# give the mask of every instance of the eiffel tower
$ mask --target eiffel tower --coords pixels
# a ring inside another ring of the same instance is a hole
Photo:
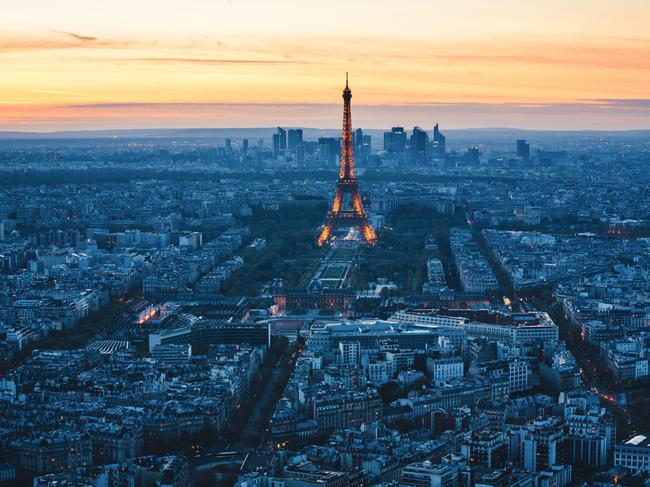
[[[348,85],[348,76],[346,72],[346,85],[342,95],[344,102],[342,140],[340,168],[335,198],[331,210],[326,215],[324,225],[318,240],[318,246],[331,241],[335,230],[342,227],[359,227],[366,242],[371,245],[375,245],[377,241],[377,236],[373,228],[368,221],[367,214],[363,207],[356,176],[352,138],[351,109],[351,99],[352,95]]]

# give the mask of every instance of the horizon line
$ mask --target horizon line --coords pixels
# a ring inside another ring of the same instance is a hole
[[[152,127],[130,128],[87,129],[73,130],[0,130],[0,136],[14,134],[27,135],[83,134],[119,132],[146,132],[192,131],[267,130],[275,131],[279,127],[289,129],[297,129],[319,131],[342,131],[338,128],[292,125],[271,125],[267,126],[241,126],[219,127],[200,126],[194,127]],[[477,131],[511,131],[545,133],[615,133],[650,132],[650,128],[606,129],[575,128],[551,129],[526,128],[509,126],[490,127],[469,126],[460,128],[443,128],[442,132]],[[390,131],[392,127],[398,127],[403,125],[394,125],[390,127],[356,127],[364,130],[381,131]]]

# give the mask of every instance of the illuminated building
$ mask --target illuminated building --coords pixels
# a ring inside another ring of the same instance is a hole
[[[149,334],[148,345],[151,353],[157,345],[190,344],[192,352],[198,355],[207,354],[210,345],[229,344],[238,344],[263,345],[270,346],[270,326],[266,325],[259,325],[248,323],[239,323],[235,324],[212,320],[203,320],[197,322],[193,325],[181,328],[176,328]]]
[[[332,239],[334,231],[340,227],[347,227],[358,226],[366,242],[371,245],[376,244],[377,238],[375,231],[368,221],[359,192],[356,176],[354,157],[354,150],[352,142],[351,109],[351,93],[346,76],[346,86],[343,92],[344,107],[341,156],[339,176],[337,183],[337,189],[331,211],[326,215],[326,220],[317,243],[322,245]],[[346,196],[352,201],[348,203]]]
[[[356,300],[356,294],[351,288],[335,289],[326,288],[316,292],[305,289],[288,289],[278,294],[274,295],[274,299],[279,311],[287,309],[317,309],[326,308],[330,309],[351,310]]]

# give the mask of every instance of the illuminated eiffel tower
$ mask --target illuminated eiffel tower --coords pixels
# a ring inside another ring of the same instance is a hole
[[[375,245],[377,241],[377,236],[373,228],[368,221],[359,192],[356,176],[352,138],[351,109],[351,99],[352,95],[348,85],[348,77],[346,72],[346,86],[343,92],[344,107],[343,118],[342,143],[340,169],[335,198],[331,210],[327,213],[322,231],[318,240],[318,245],[322,245],[332,239],[335,230],[342,227],[359,227],[364,238],[368,244]]]

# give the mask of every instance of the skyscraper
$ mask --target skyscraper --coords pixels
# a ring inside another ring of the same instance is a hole
[[[433,130],[433,138],[434,142],[438,142],[443,148],[446,146],[446,137],[440,132],[438,123],[436,123]]]
[[[363,131],[360,127],[354,131],[353,139],[355,150],[363,144],[363,138],[364,136]]]
[[[288,150],[294,150],[298,145],[302,144],[303,140],[303,133],[302,129],[288,129]]]
[[[384,132],[384,150],[387,152],[400,154],[404,152],[406,145],[406,133],[403,127],[392,127],[391,132]]]
[[[428,136],[426,132],[419,127],[415,126],[411,136],[409,149],[410,161],[413,164],[423,164],[427,162],[428,158]]]
[[[434,127],[433,132],[432,150],[431,155],[433,160],[440,161],[445,159],[446,149],[446,137],[440,132],[438,123],[436,123]]]
[[[366,135],[364,134],[361,140],[358,144],[356,148],[356,154],[358,154],[357,158],[361,163],[366,163],[370,157],[371,153],[371,144],[372,140],[370,135]]]
[[[287,134],[286,130],[282,129],[281,127],[277,127],[277,133],[279,137],[279,147],[280,151],[285,150],[287,147]]]
[[[225,149],[225,154],[227,159],[230,160],[232,159],[233,152],[232,151],[232,142],[230,138],[226,138],[225,141],[226,146]]]
[[[248,139],[243,139],[242,142],[242,154],[245,155],[247,154],[248,150],[248,146],[249,142]]]
[[[329,165],[330,159],[330,145],[319,140],[318,151],[319,156],[319,160],[322,164],[320,165],[325,165],[325,166]]]
[[[303,144],[302,143],[298,145],[297,145],[295,151],[296,149],[296,163],[298,168],[304,168],[305,166],[305,148]]]
[[[319,159],[322,161],[327,163],[328,165],[334,163],[337,154],[340,154],[341,150],[341,139],[332,137],[322,137],[318,139],[319,151]]]
[[[281,140],[281,135],[278,133],[274,133],[273,136],[272,140],[273,144],[272,143],[273,149],[273,159],[277,159],[280,154]]]

